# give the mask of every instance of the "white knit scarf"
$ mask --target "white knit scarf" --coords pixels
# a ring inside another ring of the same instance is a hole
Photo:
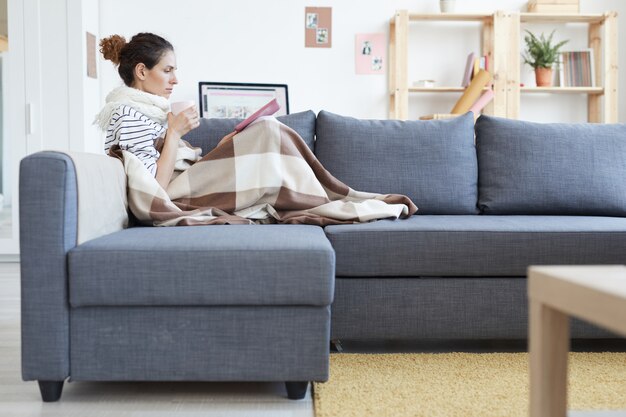
[[[161,125],[165,126],[167,122],[167,115],[170,110],[170,103],[166,98],[123,85],[111,91],[106,98],[106,104],[96,116],[94,123],[98,125],[105,132],[110,124],[111,117],[113,113],[119,106],[124,104],[129,106]]]

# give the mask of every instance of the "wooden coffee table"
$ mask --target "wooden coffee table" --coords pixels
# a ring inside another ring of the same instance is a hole
[[[570,344],[569,321],[570,315],[626,336],[626,266],[538,266],[528,268],[530,371],[530,417],[567,417],[567,363]]]

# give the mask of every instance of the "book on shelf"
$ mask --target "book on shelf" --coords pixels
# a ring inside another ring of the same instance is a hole
[[[488,72],[490,72],[489,59],[488,55],[485,55],[480,57],[479,67],[482,69],[483,69]]]
[[[474,60],[473,66],[472,79],[477,75],[481,68],[480,65],[480,57],[475,57]]]
[[[473,52],[471,52],[467,57],[466,65],[463,77],[462,83],[462,87],[467,87],[470,83],[472,79],[476,76],[481,69],[489,71],[489,60],[487,55],[480,56]]]
[[[588,49],[579,51],[564,51],[559,54],[559,65],[558,69],[559,77],[559,85],[562,87],[595,87],[595,75],[593,49]]]
[[[472,75],[474,64],[476,54],[472,51],[467,57],[466,65],[463,77],[462,84],[463,87],[467,87],[470,83],[472,76]]]

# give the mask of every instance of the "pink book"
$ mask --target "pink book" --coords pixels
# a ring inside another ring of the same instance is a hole
[[[251,123],[260,117],[264,116],[268,116],[273,114],[279,110],[280,106],[276,99],[272,99],[272,100],[263,106],[257,111],[247,118],[235,126],[235,132],[241,132],[245,128]]]
[[[474,62],[475,57],[475,53],[473,52],[468,55],[467,59],[466,66],[462,82],[462,87],[467,87],[470,83]]]

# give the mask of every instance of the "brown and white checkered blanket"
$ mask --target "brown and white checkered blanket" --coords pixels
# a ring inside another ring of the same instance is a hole
[[[323,225],[362,222],[386,218],[408,217],[418,210],[408,197],[401,195],[384,195],[353,190],[332,176],[321,164],[296,132],[273,118],[261,118],[243,131],[222,143],[188,168],[176,175],[165,191],[132,153],[121,151],[127,177],[129,207],[138,220],[145,224],[161,226],[210,224],[285,223],[297,223]]]

